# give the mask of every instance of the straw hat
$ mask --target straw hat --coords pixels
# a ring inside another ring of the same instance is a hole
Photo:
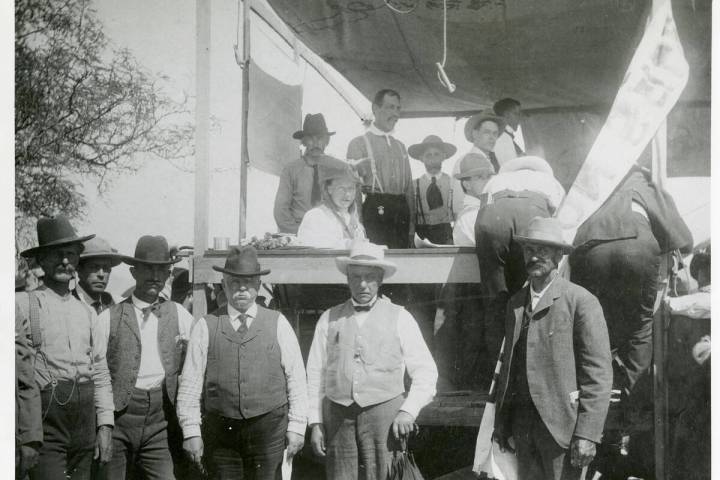
[[[494,121],[498,126],[499,133],[502,133],[505,127],[505,120],[501,117],[497,116],[492,110],[487,110],[474,115],[467,120],[464,129],[465,136],[468,141],[472,143],[473,141],[472,132],[484,121]]]
[[[385,253],[384,247],[365,241],[358,241],[353,244],[349,256],[339,257],[336,258],[336,265],[338,269],[342,274],[347,275],[347,268],[352,265],[376,267],[383,269],[385,279],[394,274],[397,268],[395,264],[384,259]]]
[[[487,157],[478,153],[467,153],[460,161],[460,168],[458,173],[453,176],[459,180],[466,179],[484,173],[489,173],[493,174],[495,171],[493,166]]]
[[[409,156],[415,159],[420,160],[425,151],[429,148],[432,147],[439,149],[444,155],[443,160],[448,159],[456,153],[457,149],[454,145],[444,142],[443,142],[441,138],[435,135],[429,135],[420,143],[411,145],[408,149]]]
[[[95,237],[84,242],[84,250],[80,256],[80,261],[86,260],[92,258],[106,258],[110,260],[112,267],[118,266],[123,260],[123,255],[119,254],[117,250],[111,247],[109,243],[104,239],[99,237]]]

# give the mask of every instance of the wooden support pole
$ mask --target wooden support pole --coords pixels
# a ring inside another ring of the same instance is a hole
[[[248,144],[249,91],[250,65],[251,53],[250,48],[250,28],[251,0],[243,0],[242,30],[243,36],[242,50],[243,54],[242,95],[242,114],[241,137],[240,191],[239,214],[239,230],[238,243],[247,236],[247,228],[246,224],[247,216],[247,195],[249,155]]]

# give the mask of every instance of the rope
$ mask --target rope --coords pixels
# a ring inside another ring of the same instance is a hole
[[[443,55],[442,62],[436,64],[438,70],[437,75],[439,82],[451,93],[455,92],[456,87],[450,80],[445,71],[445,66],[447,58],[447,0],[443,0]]]
[[[399,14],[408,14],[413,12],[417,7],[420,1],[416,1],[412,7],[410,9],[406,10],[401,10],[391,5],[390,0],[384,0],[385,5],[391,10]]]

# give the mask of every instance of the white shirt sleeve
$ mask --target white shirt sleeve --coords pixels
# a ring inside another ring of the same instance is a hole
[[[316,326],[307,364],[308,412],[308,423],[311,425],[317,423],[322,423],[322,403],[325,396],[325,381],[327,358],[327,341],[329,317],[329,311],[325,311],[321,316]]]
[[[281,313],[278,318],[277,337],[281,355],[281,365],[284,371],[287,385],[289,406],[287,431],[304,436],[307,424],[307,397],[306,374],[300,349],[296,335],[288,321]]]
[[[475,224],[478,210],[464,210],[463,211],[456,221],[453,230],[453,244],[459,246],[466,246],[475,247]]]
[[[178,420],[183,432],[184,439],[201,435],[201,413],[200,404],[207,361],[208,343],[208,331],[205,319],[201,318],[195,323],[190,332],[185,361],[181,377],[179,379],[179,385],[176,405]]]
[[[416,418],[422,408],[431,402],[436,392],[436,385],[438,377],[438,373],[436,365],[424,340],[418,324],[409,312],[403,308],[400,313],[397,325],[397,331],[400,341],[404,364],[411,379],[411,385],[406,399],[401,409]]]

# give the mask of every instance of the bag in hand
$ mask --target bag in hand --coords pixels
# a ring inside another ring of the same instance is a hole
[[[389,480],[425,480],[416,464],[413,454],[407,449],[407,439],[400,439],[401,451],[394,451],[392,460],[387,478]]]

